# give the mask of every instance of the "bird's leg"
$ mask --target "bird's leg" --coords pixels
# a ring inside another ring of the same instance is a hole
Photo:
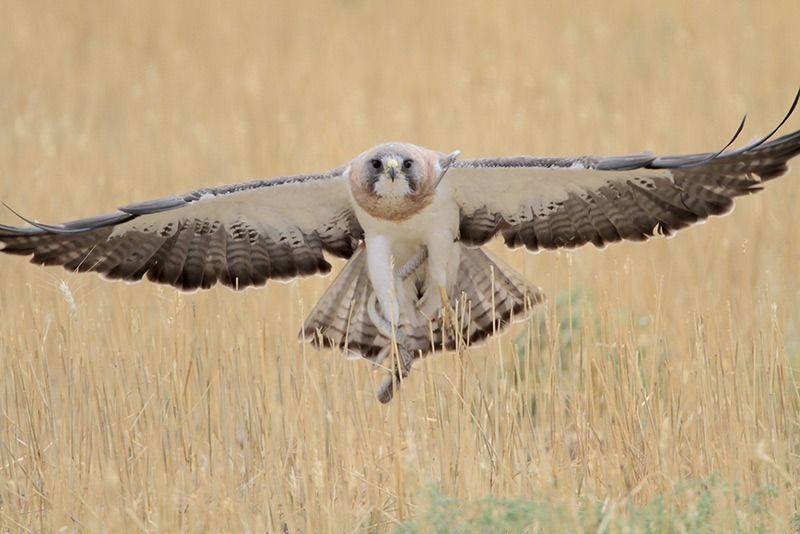
[[[453,246],[453,237],[446,233],[432,235],[428,244],[428,267],[426,289],[424,294],[417,304],[419,311],[430,320],[439,319],[441,314],[442,325],[447,324],[448,318],[454,316],[453,308],[448,297],[449,282],[454,280],[460,260],[459,248]]]
[[[448,296],[447,289],[443,286],[439,286],[440,296],[442,302],[441,317],[443,328],[444,330],[449,323],[455,325],[456,314]]]
[[[444,307],[449,306],[449,300],[446,288],[443,286],[439,286],[440,296],[440,297]]]
[[[391,355],[394,361],[389,375],[384,381],[377,393],[379,400],[384,403],[389,402],[392,398],[396,389],[400,386],[404,378],[408,376],[413,365],[414,353],[409,349],[410,344],[401,330],[393,330],[387,320],[379,314],[376,308],[377,295],[373,292],[368,301],[368,314],[380,333],[389,338],[389,343],[383,348],[375,359],[375,363],[379,365],[384,361],[386,357]],[[412,275],[425,261],[427,257],[427,248],[422,247],[415,256],[410,259],[402,266],[398,270],[396,274],[396,287],[400,287],[408,277]]]
[[[427,319],[432,320],[437,318],[444,302],[442,297],[446,292],[443,287],[430,280],[429,276],[423,296],[417,302],[417,308]]]
[[[374,291],[381,308],[381,313],[390,324],[392,329],[396,329],[399,322],[399,304],[397,297],[392,263],[391,248],[389,240],[383,236],[366,237],[367,264],[369,276]]]

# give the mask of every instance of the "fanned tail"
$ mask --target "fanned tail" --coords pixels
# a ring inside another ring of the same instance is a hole
[[[515,320],[524,319],[533,306],[545,300],[542,291],[527,281],[511,267],[479,248],[471,248],[461,245],[461,259],[456,283],[451,298],[452,314],[443,322],[422,320],[414,309],[401,309],[400,323],[405,347],[417,357],[422,357],[434,350],[454,350],[462,344],[475,344],[500,331]],[[361,246],[320,299],[305,321],[300,337],[319,345],[339,348],[349,355],[372,359],[376,358],[389,341],[371,321],[368,311],[368,302],[373,289],[368,277],[365,249]],[[407,291],[415,292],[413,279],[407,282]]]
[[[541,289],[531,283],[515,270],[481,248],[469,248],[462,245],[461,258],[455,290],[455,321],[461,340],[471,345],[477,344],[516,321],[525,319],[534,305],[544,302],[544,294]],[[457,348],[458,339],[451,336],[444,344],[444,348],[451,350]]]

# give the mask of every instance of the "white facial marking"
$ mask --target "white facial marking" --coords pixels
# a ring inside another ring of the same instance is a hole
[[[380,197],[397,199],[402,198],[412,192],[405,177],[399,175],[395,180],[391,180],[387,175],[382,174],[374,186],[375,193]]]

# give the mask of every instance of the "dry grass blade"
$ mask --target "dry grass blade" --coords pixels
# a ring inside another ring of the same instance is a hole
[[[236,294],[221,288],[188,296],[148,284],[130,286],[28,265],[18,258],[0,256],[0,531],[425,532],[443,526],[466,531],[552,531],[559,527],[587,531],[787,531],[798,526],[800,463],[800,289],[799,174],[796,168],[758,195],[740,199],[735,213],[665,240],[538,255],[491,249],[546,291],[549,300],[531,318],[478,348],[434,355],[417,364],[391,405],[374,402],[381,372],[294,341],[304,314],[330,281],[317,278]],[[4,2],[0,25],[0,198],[39,221],[70,220],[134,202],[242,179],[330,169],[377,142],[400,139],[471,157],[532,153],[542,155],[698,152],[715,149],[735,118],[748,113],[747,137],[770,131],[798,83],[800,2],[641,3],[618,0],[575,7],[567,3],[485,2],[244,2],[227,4],[146,1],[142,3]],[[0,223],[15,223],[13,215],[0,213]],[[793,116],[784,131],[798,129]]]

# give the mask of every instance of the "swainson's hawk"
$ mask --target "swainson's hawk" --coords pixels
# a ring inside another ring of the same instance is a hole
[[[412,360],[438,347],[452,348],[458,339],[475,343],[496,331],[543,299],[541,291],[480,247],[499,233],[509,247],[525,246],[529,250],[573,248],[590,242],[598,247],[622,240],[642,241],[657,234],[669,235],[691,224],[731,210],[734,198],[761,190],[763,183],[786,173],[788,160],[800,152],[800,130],[770,141],[766,138],[737,150],[665,157],[647,153],[620,157],[541,158],[528,156],[467,160],[406,143],[388,143],[371,148],[348,163],[329,172],[256,181],[193,191],[187,194],[125,206],[109,214],[55,225],[33,223],[25,228],[0,225],[0,241],[6,254],[32,255],[32,263],[63,266],[72,271],[94,271],[110,279],[136,281],[143,278],[190,291],[221,283],[236,290],[265,284],[268,279],[286,279],[331,271],[324,253],[350,259],[307,318],[300,337],[381,362],[397,339],[394,372],[378,395],[388,401],[397,380],[407,375]]]

